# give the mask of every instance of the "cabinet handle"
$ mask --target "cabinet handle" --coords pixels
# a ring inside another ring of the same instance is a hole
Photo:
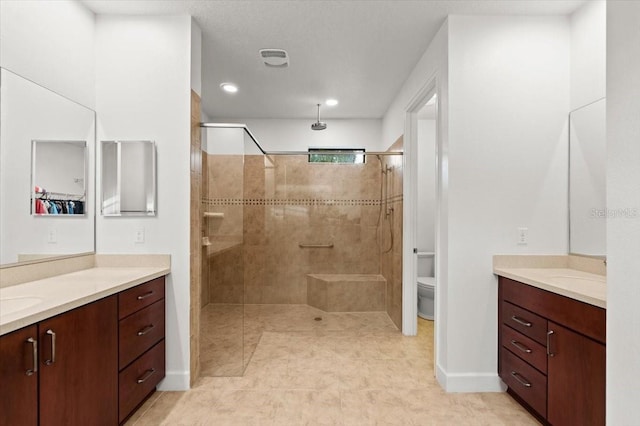
[[[511,340],[511,344],[521,351],[527,353],[531,353],[532,351],[532,350],[521,343],[517,341],[513,340]]]
[[[152,376],[155,372],[156,371],[155,368],[150,368],[152,369],[147,370],[141,377],[137,379],[137,383],[140,384],[144,383],[144,382]]]
[[[28,376],[31,376],[38,371],[38,360],[37,362],[38,354],[38,347],[37,342],[38,341],[31,337],[26,340],[26,342],[31,344],[32,346],[32,356],[33,364],[31,369],[27,369],[25,374]]]
[[[146,326],[137,332],[138,337],[139,336],[142,336],[146,334],[152,330],[155,326],[152,324]]]
[[[137,296],[137,300],[143,300],[153,295],[154,293],[154,291],[152,290],[148,292],[141,295]]]
[[[532,386],[530,382],[528,380],[518,373],[514,371],[511,371],[511,375],[522,385],[526,387],[530,387]]]
[[[51,342],[51,358],[44,361],[45,365],[51,365],[55,363],[56,353],[56,334],[53,330],[49,329],[45,333],[50,336]]]
[[[522,319],[512,314],[511,319],[519,324],[527,327],[531,327],[532,325],[532,323]]]
[[[554,333],[554,331],[553,330],[549,330],[547,333],[546,339],[547,347],[546,346],[547,351],[547,355],[551,357],[555,356],[551,348],[551,337]]]

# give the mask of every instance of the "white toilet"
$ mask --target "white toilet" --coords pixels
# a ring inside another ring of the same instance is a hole
[[[430,320],[434,320],[434,291],[435,287],[434,266],[434,257],[435,253],[431,252],[417,252],[417,267],[418,276],[417,280],[418,294],[418,316],[425,319]]]

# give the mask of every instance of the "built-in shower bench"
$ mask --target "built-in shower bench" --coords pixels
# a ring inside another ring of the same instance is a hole
[[[385,311],[386,280],[382,275],[370,274],[307,274],[307,304],[327,312],[364,312]]]

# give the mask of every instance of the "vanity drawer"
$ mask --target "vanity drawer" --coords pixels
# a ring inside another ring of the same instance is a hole
[[[503,347],[507,349],[536,368],[541,372],[545,374],[547,373],[547,360],[546,347],[507,326],[503,324],[501,325],[502,341]]]
[[[119,374],[119,422],[122,422],[131,412],[135,408],[150,394],[165,375],[165,341],[162,340]]]
[[[547,377],[503,347],[501,350],[502,364],[501,378],[507,384],[511,391],[515,393],[531,407],[542,416],[546,418],[547,408]]]
[[[119,312],[119,319],[122,319],[143,308],[165,298],[165,277],[160,277],[146,283],[142,284],[120,293],[118,296]]]
[[[529,311],[507,302],[502,302],[502,319],[504,323],[541,344],[546,346],[547,328],[547,320]]]
[[[119,364],[120,370],[160,340],[165,337],[165,304],[163,299],[119,321]]]

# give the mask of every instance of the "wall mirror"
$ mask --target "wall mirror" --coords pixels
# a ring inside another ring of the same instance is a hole
[[[95,248],[94,172],[95,154],[95,112],[88,108],[2,68],[0,74],[0,261],[2,265],[69,255],[94,252]],[[36,199],[61,201],[59,208],[64,212],[62,201],[66,201],[67,214],[36,214]],[[69,200],[74,202],[73,214],[69,214]]]
[[[606,100],[602,99],[570,112],[569,154],[569,253],[593,256],[606,256],[606,218],[609,213],[606,207]]]
[[[86,141],[32,141],[32,185],[31,214],[42,217],[49,214],[76,217],[85,214],[86,192],[85,186],[87,165],[86,160]]]
[[[155,141],[101,141],[101,156],[102,214],[106,216],[156,216],[156,154]]]

